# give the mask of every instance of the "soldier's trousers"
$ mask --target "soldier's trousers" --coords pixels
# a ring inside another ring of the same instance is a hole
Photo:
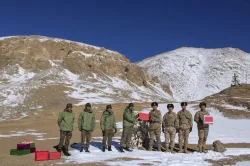
[[[114,134],[113,129],[109,129],[111,130],[105,130],[105,135],[103,136],[102,145],[105,146],[106,146],[106,143],[108,139],[108,146],[111,146],[112,140],[112,138]]]
[[[88,148],[90,144],[91,137],[92,131],[82,130],[81,133],[81,147],[84,147],[85,139],[86,141],[86,147]]]
[[[208,128],[204,129],[198,129],[198,134],[199,138],[198,142],[198,146],[202,146],[205,147],[206,146],[206,142],[209,130]]]
[[[169,146],[169,141],[170,143],[170,147],[174,147],[174,143],[176,134],[176,130],[175,127],[167,127],[164,129],[165,135],[165,145],[167,149]]]
[[[188,129],[179,129],[179,145],[181,148],[184,144],[184,147],[187,147],[188,145],[188,139],[190,131],[189,127]]]
[[[161,128],[157,128],[159,129],[151,129],[149,130],[150,138],[149,146],[151,146],[152,148],[154,141],[155,136],[157,141],[158,146],[161,146],[161,141],[160,136],[161,132]]]
[[[130,144],[133,132],[134,128],[133,130],[133,126],[129,127],[123,127],[122,138],[121,136],[120,146],[123,147],[130,147]]]
[[[72,139],[72,132],[70,131],[64,131],[60,130],[60,139],[58,147],[60,149],[64,148],[63,147],[64,139],[65,141],[65,145],[64,146],[65,150],[69,150],[68,149],[70,142],[71,137]]]

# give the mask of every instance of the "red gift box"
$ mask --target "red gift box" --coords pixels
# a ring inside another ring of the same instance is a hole
[[[35,161],[40,161],[49,160],[49,151],[36,151],[35,154]]]
[[[204,115],[203,123],[206,124],[213,124],[214,123],[214,119],[213,116],[208,115]]]
[[[49,159],[51,160],[60,159],[61,157],[61,153],[59,152],[50,152],[49,155]]]
[[[29,149],[30,148],[30,144],[17,144],[17,148],[18,150],[22,150]]]
[[[36,152],[36,148],[30,148],[30,153],[32,153]]]
[[[139,120],[146,121],[150,120],[149,119],[149,114],[143,113],[139,113]]]

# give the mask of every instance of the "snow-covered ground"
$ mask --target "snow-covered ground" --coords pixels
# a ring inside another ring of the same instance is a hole
[[[207,49],[199,48],[184,47],[168,52],[157,55],[153,57],[148,58],[138,63],[139,66],[143,67],[152,78],[156,76],[159,78],[160,83],[164,85],[169,86],[175,98],[180,101],[183,100],[199,100],[207,96],[209,96],[231,86],[232,77],[234,73],[238,74],[241,83],[247,83],[246,76],[250,71],[250,54],[235,48]]]
[[[250,161],[244,161],[240,162],[238,162],[233,166],[249,166],[250,165]]]
[[[39,139],[40,137],[40,139],[44,137],[45,134],[46,136],[46,133],[40,133],[35,130],[29,129],[28,130],[22,131],[11,131],[10,134],[1,134],[0,132],[0,138],[4,138],[17,137],[25,136],[29,135],[37,137]]]
[[[71,150],[72,157],[65,157],[65,163],[83,163],[100,162],[104,163],[108,165],[117,165],[122,166],[129,165],[133,166],[140,165],[144,163],[161,166],[169,165],[170,166],[183,166],[190,165],[197,166],[212,165],[205,161],[207,159],[218,160],[230,156],[243,155],[250,154],[250,149],[228,148],[226,152],[222,153],[218,153],[213,151],[209,151],[205,154],[203,153],[201,154],[196,152],[188,154],[184,154],[176,153],[175,154],[159,152],[151,152],[140,150],[135,150],[131,152],[120,153],[117,149],[119,145],[119,140],[115,136],[113,143],[112,152],[107,152],[103,153],[101,150],[102,145],[100,141],[92,141],[90,149],[92,153],[80,153],[79,150]],[[213,117],[214,115],[215,122],[212,126],[211,124],[207,143],[210,144],[216,140],[220,140],[224,143],[241,143],[245,142],[250,143],[249,137],[250,137],[249,127],[250,125],[250,120],[234,120],[226,118],[217,110],[212,108],[208,108],[208,110]],[[198,138],[197,130],[197,126],[194,121],[193,131],[190,133],[189,143],[197,144]],[[159,109],[162,113],[163,116],[167,111],[167,104],[160,104]],[[188,110],[194,115],[197,110],[192,107],[196,104],[191,104],[193,105],[188,105]],[[174,103],[174,111],[177,112],[181,109],[180,103]],[[117,127],[122,129],[122,122],[117,122]],[[132,159],[128,161],[120,159],[126,157]],[[151,109],[143,109],[142,112],[147,112]],[[161,139],[163,143],[165,139],[164,137],[162,134]],[[101,139],[101,137],[95,137],[95,139]],[[178,142],[178,135],[175,141]]]
[[[92,142],[92,146],[90,148],[91,153],[80,153],[79,150],[70,150],[71,156],[69,157],[65,157],[65,163],[87,163],[100,162],[104,163],[108,165],[121,166],[125,166],[129,165],[134,166],[141,165],[142,163],[146,163],[159,166],[185,166],[190,165],[197,166],[212,165],[203,160],[210,159],[217,160],[231,156],[250,154],[250,149],[240,149],[233,148],[227,149],[227,151],[223,153],[219,153],[212,151],[208,151],[208,153],[198,153],[196,152],[188,154],[179,153],[171,154],[172,153],[156,152],[154,151],[152,152],[140,150],[135,150],[131,152],[120,153],[117,149],[118,142],[113,142],[115,145],[112,146],[112,152],[108,152],[103,153],[100,148],[101,148],[101,143],[96,142]],[[125,157],[132,159],[129,161],[121,160]]]
[[[239,110],[248,111],[247,107],[235,106],[228,104],[221,104],[220,106],[230,109],[235,110]]]

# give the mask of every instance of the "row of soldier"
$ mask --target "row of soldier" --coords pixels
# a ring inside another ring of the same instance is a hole
[[[154,102],[151,105],[152,109],[149,114],[149,131],[150,139],[148,151],[152,151],[155,136],[158,144],[158,150],[161,151],[161,141],[160,137],[161,133],[161,127],[163,132],[165,135],[165,147],[167,152],[173,152],[175,135],[179,132],[179,145],[180,149],[179,152],[183,152],[187,153],[188,140],[189,134],[192,130],[193,124],[193,119],[191,114],[187,109],[186,111],[187,103],[185,102],[181,102],[182,110],[177,113],[173,112],[174,106],[172,103],[167,105],[168,112],[162,117],[161,113],[158,109],[158,103]],[[72,136],[73,126],[75,120],[75,116],[72,110],[73,105],[69,102],[63,112],[60,113],[58,120],[58,125],[60,129],[60,140],[58,146],[54,147],[60,152],[62,151],[66,156],[70,156],[68,151],[69,145],[70,140]],[[95,129],[96,126],[95,115],[91,108],[91,103],[86,103],[84,110],[80,114],[78,120],[78,128],[81,133],[81,143],[80,152],[83,152],[85,144],[85,152],[90,152],[89,147],[92,133]],[[123,115],[123,130],[119,149],[121,152],[128,151],[132,151],[130,148],[131,138],[134,130],[133,129],[138,120],[138,115],[134,115],[134,104],[130,103],[125,109]],[[117,131],[116,122],[114,114],[111,105],[107,105],[105,111],[103,111],[100,122],[100,126],[102,131],[103,137],[102,146],[102,151],[105,152],[106,146],[106,142],[108,142],[108,150],[112,152],[111,146],[112,138]],[[209,125],[203,123],[203,115],[210,115],[206,110],[206,103],[202,102],[200,105],[201,110],[196,113],[194,119],[197,124],[198,128],[199,141],[198,142],[199,152],[205,152],[205,148],[207,136],[208,135]]]
[[[177,114],[173,112],[174,106],[172,103],[167,105],[168,112],[162,118],[162,114],[158,109],[158,103],[154,101],[151,105],[152,109],[149,114],[149,132],[150,138],[148,150],[152,152],[153,144],[156,137],[158,151],[161,151],[162,144],[161,143],[161,130],[165,136],[165,151],[174,153],[174,142],[177,132],[179,137],[178,144],[179,142],[179,153],[188,153],[188,142],[189,134],[192,130],[193,126],[193,119],[192,114],[186,109],[187,105],[187,102],[182,102],[181,105],[182,109]],[[125,110],[123,116],[123,131],[120,146],[120,151],[123,152],[123,149],[130,151],[129,147],[131,139],[133,128],[133,124],[135,124],[137,118],[133,115],[134,105],[132,102]],[[198,139],[198,152],[205,152],[207,138],[209,129],[209,125],[203,123],[204,115],[210,115],[206,110],[206,103],[202,102],[199,104],[200,110],[194,115],[194,120],[197,124],[199,141]]]

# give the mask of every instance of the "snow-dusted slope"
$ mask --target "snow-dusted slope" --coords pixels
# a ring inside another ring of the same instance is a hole
[[[233,74],[237,73],[241,82],[246,83],[246,74],[249,74],[248,79],[250,75],[250,54],[244,52],[238,49],[231,48],[213,49],[191,48],[184,47],[179,49],[169,52],[164,53],[144,60],[144,61],[138,63],[138,65],[144,68],[151,77],[157,76],[161,84],[169,86],[173,94],[173,97],[179,100],[196,100],[201,99],[207,96],[218,92],[230,86],[231,84]]]
[[[40,36],[20,36],[16,37],[10,37],[0,38],[0,120],[15,119],[27,116],[27,112],[36,115],[35,110],[42,110],[47,108],[60,106],[70,102],[78,106],[86,104],[87,102],[98,103],[132,102],[132,101],[141,102],[146,102],[154,100],[163,101],[170,100],[173,98],[164,91],[160,85],[149,79],[148,75],[141,68],[136,65],[131,63],[125,56],[117,52],[113,51],[107,49],[86,44],[56,38],[52,38]]]

